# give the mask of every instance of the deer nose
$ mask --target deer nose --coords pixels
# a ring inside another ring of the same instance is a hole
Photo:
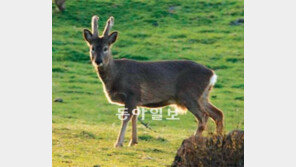
[[[97,61],[95,61],[97,65],[101,66],[102,64],[102,60],[98,59],[95,60]]]

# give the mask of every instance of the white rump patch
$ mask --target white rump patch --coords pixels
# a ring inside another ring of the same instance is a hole
[[[215,82],[216,84],[217,78],[217,76],[214,72],[214,75],[210,78],[210,82],[209,85],[214,86]]]

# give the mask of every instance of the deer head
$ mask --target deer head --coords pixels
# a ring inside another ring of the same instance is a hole
[[[109,36],[109,32],[114,24],[114,19],[112,16],[108,19],[102,36],[99,36],[98,29],[98,23],[99,17],[95,15],[95,16],[92,17],[92,31],[91,33],[88,29],[84,29],[83,32],[84,38],[88,45],[90,49],[90,58],[94,66],[99,67],[107,66],[107,65],[111,63],[112,59],[111,50],[111,46],[116,40],[118,36],[118,32],[112,32]]]

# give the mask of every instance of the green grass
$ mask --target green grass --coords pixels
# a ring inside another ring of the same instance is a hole
[[[113,30],[119,31],[119,38],[112,50],[115,58],[123,58],[134,59],[143,61],[188,59],[201,63],[215,70],[218,76],[218,80],[211,94],[211,101],[218,107],[224,111],[225,119],[225,130],[230,131],[234,129],[244,129],[244,42],[244,29],[243,25],[232,26],[230,22],[244,17],[243,1],[232,0],[228,1],[217,0],[181,1],[144,1],[136,0],[132,1],[106,0],[66,1],[67,10],[62,13],[57,12],[53,4],[53,39],[52,43],[53,61],[52,73],[53,81],[53,98],[63,98],[63,103],[53,103],[52,109],[53,133],[53,166],[92,166],[96,165],[107,166],[163,166],[171,164],[178,148],[183,140],[193,134],[197,126],[193,115],[188,111],[186,115],[179,115],[180,121],[151,121],[151,114],[146,115],[145,122],[150,122],[151,131],[138,123],[139,146],[127,147],[130,137],[131,129],[130,125],[126,134],[125,147],[117,149],[113,148],[121,124],[116,115],[118,106],[108,103],[103,93],[102,85],[89,61],[88,48],[82,37],[82,28],[90,28],[90,18],[95,14],[100,16],[99,28],[101,33],[107,18],[111,15],[115,17],[115,24]],[[207,131],[214,132],[215,126],[210,119]]]

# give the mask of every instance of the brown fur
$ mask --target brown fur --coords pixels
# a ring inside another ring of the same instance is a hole
[[[113,25],[113,16],[108,20],[104,31],[104,35],[100,37],[94,35],[88,30],[84,30],[84,37],[90,47],[90,54],[91,60],[104,86],[105,93],[110,102],[124,105],[130,115],[122,123],[122,127],[117,141],[116,146],[122,146],[125,131],[128,121],[133,117],[133,125],[131,146],[137,143],[136,127],[136,115],[131,115],[133,110],[138,106],[149,107],[161,107],[174,104],[182,108],[186,108],[198,119],[199,125],[195,135],[201,135],[206,126],[207,121],[209,116],[214,119],[217,125],[217,130],[220,134],[223,129],[223,113],[209,102],[208,97],[211,87],[210,80],[214,73],[213,71],[202,65],[191,61],[168,61],[146,62],[140,62],[132,60],[113,60],[111,53],[111,45],[116,41],[118,33],[114,32],[109,35],[108,33]]]

